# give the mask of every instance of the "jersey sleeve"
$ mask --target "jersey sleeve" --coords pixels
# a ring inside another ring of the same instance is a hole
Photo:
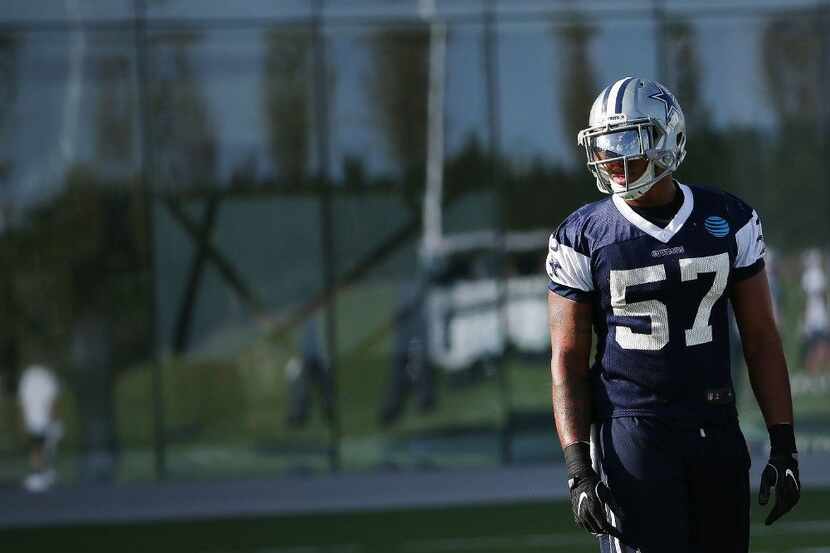
[[[736,199],[738,203],[739,225],[735,235],[737,254],[733,266],[735,280],[740,281],[755,275],[763,269],[765,264],[764,258],[766,250],[761,222],[757,212],[749,206],[741,201]]]
[[[564,297],[579,302],[588,302],[593,298],[594,287],[591,269],[591,261],[588,253],[578,246],[574,234],[574,230],[566,221],[550,236],[546,264],[546,268],[549,279],[548,289]]]

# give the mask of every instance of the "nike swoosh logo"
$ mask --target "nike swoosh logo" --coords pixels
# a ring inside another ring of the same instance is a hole
[[[785,476],[787,476],[791,477],[793,481],[797,491],[801,491],[800,490],[797,479],[791,469],[786,469],[785,474]]]
[[[578,516],[581,511],[581,507],[583,500],[587,499],[588,497],[587,493],[586,492],[582,492],[580,496],[577,509],[577,512]]]

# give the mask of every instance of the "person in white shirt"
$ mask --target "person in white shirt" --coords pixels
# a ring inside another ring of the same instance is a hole
[[[60,393],[60,383],[52,370],[40,365],[31,365],[24,370],[19,381],[18,394],[24,428],[30,439],[30,462],[32,471],[23,481],[23,487],[32,492],[45,491],[55,483],[57,475],[53,463],[56,447],[63,435],[62,423],[59,419],[57,406]]]
[[[817,250],[808,250],[804,256],[804,270],[801,282],[802,289],[805,295],[805,307],[802,325],[803,362],[806,368],[814,374],[830,368],[830,318],[828,314],[826,298],[827,281],[821,253]]]

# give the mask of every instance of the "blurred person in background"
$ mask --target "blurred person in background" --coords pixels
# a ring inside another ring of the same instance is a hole
[[[305,323],[298,348],[300,353],[294,355],[288,360],[284,369],[288,386],[288,409],[285,422],[291,427],[302,427],[307,421],[311,407],[311,389],[314,385],[319,392],[322,412],[326,421],[331,421],[334,414],[334,392],[330,365],[319,330],[319,323],[315,318],[311,318]]]
[[[394,339],[388,380],[379,413],[379,422],[385,426],[397,421],[403,413],[408,399],[414,393],[419,411],[426,412],[434,408],[436,401],[434,376],[427,350],[427,333],[425,307],[426,286],[422,278],[402,281],[394,324]]]
[[[805,299],[804,313],[802,323],[802,360],[805,367],[813,374],[817,374],[830,367],[830,333],[828,329],[829,323],[826,299],[826,290],[827,286],[822,253],[818,250],[813,249],[806,252],[803,257],[804,271],[802,275],[801,284]]]
[[[49,368],[39,365],[31,365],[24,370],[19,381],[18,394],[24,428],[29,437],[30,447],[30,460],[31,472],[23,481],[24,488],[33,492],[45,491],[55,483],[57,475],[54,466],[56,448],[63,435],[62,423],[59,418],[58,405],[61,390],[58,379]]]
[[[683,111],[670,91],[657,82],[628,76],[606,87],[595,100],[589,112],[589,126],[577,135],[599,190],[611,197],[586,205],[571,214],[550,237],[547,262],[553,408],[555,420],[568,471],[568,483],[575,522],[599,537],[601,551],[619,553],[745,553],[749,551],[750,456],[738,422],[730,365],[727,302],[731,302],[740,332],[751,384],[769,431],[772,452],[762,475],[759,502],[765,506],[774,487],[776,500],[765,522],[771,524],[798,503],[800,487],[788,371],[776,326],[764,263],[765,245],[759,215],[739,198],[716,189],[681,184],[672,177],[685,157],[686,131]],[[594,365],[588,365],[594,328],[598,341]]]

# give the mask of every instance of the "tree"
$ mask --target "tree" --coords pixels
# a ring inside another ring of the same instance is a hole
[[[563,54],[556,59],[564,60],[564,76],[560,80],[562,87],[560,99],[560,109],[564,123],[565,144],[574,144],[578,131],[586,127],[592,101],[598,92],[592,62],[589,53],[590,42],[594,34],[595,30],[578,11],[572,10],[565,15],[566,27],[554,33],[560,44]]]
[[[217,140],[203,92],[191,59],[190,50],[203,39],[201,33],[179,31],[158,36],[151,45],[151,78],[149,84],[150,111],[148,120],[156,167],[157,186],[169,190],[184,190],[192,188],[207,188],[214,185],[217,165]]]
[[[16,103],[18,80],[18,52],[20,45],[20,41],[17,35],[10,33],[0,33],[0,144],[5,145],[12,143],[11,138],[12,121]],[[2,221],[0,225],[5,226],[11,215],[8,194],[8,182],[12,169],[13,161],[7,157],[9,154],[0,150],[0,191],[5,197],[1,199],[2,203],[0,214]]]
[[[732,171],[737,157],[741,154],[741,150],[727,147],[738,145],[725,138],[722,133],[712,127],[709,113],[701,96],[703,73],[696,49],[697,39],[694,27],[686,19],[673,19],[666,23],[663,34],[665,69],[664,80],[669,89],[673,91],[681,106],[685,117],[687,137],[687,156],[679,171],[681,179],[699,183],[713,183],[736,192],[741,190],[743,181],[752,176],[748,171]],[[739,135],[745,138],[750,133],[741,129]],[[735,133],[734,128],[726,133]]]
[[[769,165],[764,174],[764,200],[768,213],[777,213],[775,236],[788,246],[807,246],[820,244],[830,230],[830,224],[826,216],[826,207],[830,202],[824,168],[821,126],[820,121],[823,99],[819,85],[822,55],[822,41],[813,19],[799,14],[782,14],[768,20],[763,31],[761,49],[763,70],[770,103],[778,118],[778,130],[773,136],[764,161]],[[756,151],[754,159],[764,154]],[[793,186],[797,186],[797,193],[793,193]]]
[[[821,40],[813,25],[812,19],[794,15],[782,15],[769,19],[765,25],[762,37],[762,60],[766,86],[771,104],[783,124],[789,125],[793,124],[804,125],[816,120],[819,104],[824,99],[819,96],[818,81],[821,56]]]
[[[121,164],[128,163],[133,160],[134,146],[134,123],[136,99],[135,89],[131,77],[131,61],[128,53],[108,53],[97,58],[97,93],[95,114],[96,146],[98,160]]]
[[[271,156],[279,174],[292,185],[299,186],[306,178],[310,148],[311,104],[311,35],[306,31],[287,33],[281,30],[271,30],[266,35],[266,71],[264,81],[264,108],[267,115],[267,132]]]
[[[15,393],[19,366],[19,346],[18,342],[19,320],[19,310],[15,296],[14,285],[14,263],[15,255],[9,223],[13,216],[14,207],[9,188],[9,179],[12,173],[13,161],[5,151],[0,155],[0,224],[0,258],[3,262],[4,269],[0,278],[0,324],[6,329],[0,342],[0,370],[5,392],[11,394]],[[0,36],[0,144],[10,144],[12,123],[17,93],[17,58],[19,47],[18,35],[3,32]]]
[[[674,94],[680,103],[686,118],[688,132],[695,133],[702,131],[709,127],[709,115],[701,98],[700,86],[703,81],[701,68],[697,53],[696,45],[697,39],[695,31],[688,21],[681,19],[673,19],[666,26],[666,59],[667,63],[665,79],[665,84]]]
[[[374,113],[376,125],[383,134],[388,153],[400,165],[405,199],[410,206],[418,206],[423,188],[423,169],[426,159],[427,137],[427,110],[430,32],[428,27],[422,25],[405,31],[384,29],[376,32],[369,38],[373,70],[367,81],[368,95],[376,109]]]

